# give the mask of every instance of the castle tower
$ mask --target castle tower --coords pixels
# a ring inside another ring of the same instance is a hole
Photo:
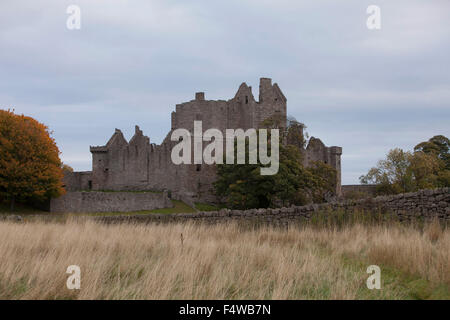
[[[255,128],[259,128],[262,122],[266,119],[273,116],[277,117],[280,121],[280,125],[285,128],[287,120],[287,100],[279,87],[276,83],[272,85],[272,80],[269,78],[261,78],[259,88],[259,100],[257,108],[254,126]]]

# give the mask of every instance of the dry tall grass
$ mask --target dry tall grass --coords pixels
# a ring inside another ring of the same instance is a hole
[[[0,222],[0,298],[5,299],[257,299],[401,299],[414,297],[404,279],[420,279],[428,288],[443,287],[445,299],[450,285],[450,231],[434,226],[423,232],[410,227],[392,226],[350,226],[339,230],[311,228],[282,230],[271,228],[244,231],[235,225],[220,225],[214,226],[183,224],[161,225],[130,225],[126,224],[109,226],[88,222],[71,222],[64,224],[34,222],[22,224]],[[369,290],[366,286],[366,267],[374,263],[381,267],[382,290]],[[69,265],[79,265],[81,269],[81,290],[66,289],[66,270]]]

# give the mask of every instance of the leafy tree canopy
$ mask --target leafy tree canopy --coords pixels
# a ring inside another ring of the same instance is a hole
[[[380,194],[393,194],[416,191],[422,189],[442,187],[446,187],[450,186],[449,151],[449,139],[443,136],[435,136],[427,141],[420,143],[414,148],[414,152],[404,151],[398,148],[390,150],[385,159],[378,162],[376,167],[371,168],[366,175],[359,177],[362,184],[377,184],[377,192]]]
[[[53,138],[51,138],[47,127],[30,117],[15,114],[11,111],[0,110],[0,197],[11,201],[12,210],[16,200],[23,201],[31,200],[36,201],[40,201],[63,194],[62,181],[63,173],[58,148]]]
[[[315,162],[308,169],[302,165],[303,155],[299,146],[303,146],[304,138],[302,134],[297,134],[295,145],[280,143],[279,156],[279,169],[276,175],[260,175],[261,164],[248,164],[248,157],[245,164],[223,164],[217,166],[218,179],[215,184],[216,194],[222,197],[229,208],[242,209],[287,206],[292,204],[300,205],[315,201],[322,201],[327,193],[334,193],[336,172],[332,167],[322,162]],[[262,124],[267,128],[276,128],[284,131],[279,135],[283,138],[283,132],[289,134],[290,128],[294,128],[293,124],[285,127],[278,118],[270,118]],[[303,124],[296,124],[303,129]],[[246,144],[248,149],[248,140]]]
[[[72,172],[74,171],[72,167],[69,165],[64,163],[63,162],[61,167],[64,173],[67,172]]]
[[[446,169],[450,170],[450,140],[446,137],[441,135],[437,135],[429,139],[428,141],[420,143],[413,148],[415,152],[421,151],[427,154],[435,155],[444,162]]]

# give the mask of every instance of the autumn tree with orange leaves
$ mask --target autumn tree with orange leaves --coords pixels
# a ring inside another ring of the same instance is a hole
[[[44,201],[52,197],[56,197],[65,193],[62,182],[63,174],[62,165],[59,155],[59,150],[54,139],[50,135],[48,127],[32,118],[27,116],[14,114],[12,111],[0,110],[0,199],[9,201],[11,205],[11,210],[14,210],[15,203],[19,201]]]

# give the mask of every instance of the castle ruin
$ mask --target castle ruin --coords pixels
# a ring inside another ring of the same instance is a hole
[[[286,126],[287,120],[287,100],[277,84],[273,84],[270,78],[261,78],[259,88],[259,100],[254,99],[252,88],[245,83],[241,84],[235,96],[229,100],[206,100],[203,92],[196,93],[194,100],[176,105],[176,109],[171,115],[171,130],[160,145],[155,144],[136,126],[134,135],[128,143],[120,130],[116,130],[105,146],[91,146],[90,150],[92,154],[92,171],[67,174],[65,178],[65,183],[67,191],[92,190],[170,190],[174,198],[187,199],[191,202],[198,201],[212,202],[216,201],[213,191],[213,184],[216,178],[216,170],[215,165],[200,164],[188,164],[174,165],[171,160],[171,150],[178,142],[169,140],[174,129],[183,128],[193,132],[194,121],[202,121],[203,131],[212,128],[220,129],[224,134],[226,129],[258,129],[264,120],[275,115],[281,118]],[[306,148],[302,148],[305,165],[318,160],[325,162],[337,170],[336,195],[341,193],[341,159],[342,147],[326,147],[320,139],[311,137]]]

